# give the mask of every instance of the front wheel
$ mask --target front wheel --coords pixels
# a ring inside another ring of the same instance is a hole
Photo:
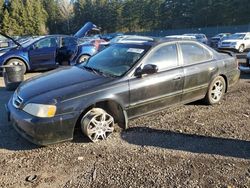
[[[204,99],[207,104],[212,105],[219,103],[223,96],[226,90],[226,84],[225,79],[221,76],[217,76],[210,84],[207,93]]]
[[[25,63],[21,60],[19,59],[12,59],[8,60],[9,61],[5,64],[7,65],[16,66],[21,66],[23,74],[25,74],[27,70]]]
[[[80,57],[78,61],[78,63],[82,63],[88,60],[90,57],[89,55],[84,55],[80,56]]]
[[[113,133],[114,129],[114,118],[104,110],[100,108],[93,108],[86,113],[81,120],[81,127],[82,131],[91,141],[96,142],[102,140],[104,140]]]
[[[242,45],[244,44],[240,45],[238,51],[239,53],[243,53],[245,49],[244,45]]]

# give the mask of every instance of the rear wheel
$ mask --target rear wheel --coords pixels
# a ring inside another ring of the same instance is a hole
[[[81,120],[81,127],[82,131],[91,141],[96,142],[102,140],[104,140],[113,133],[114,129],[114,118],[104,110],[101,108],[93,108],[86,113]]]
[[[7,61],[6,65],[17,66],[21,66],[22,68],[23,74],[25,74],[27,70],[26,65],[22,60],[18,59],[11,59]]]
[[[241,44],[238,50],[239,53],[243,53],[245,49],[244,45],[242,44]]]
[[[80,56],[78,63],[83,63],[83,62],[88,60],[90,57],[89,55],[84,55]]]
[[[207,104],[212,105],[219,103],[223,96],[226,90],[226,83],[223,77],[221,76],[217,76],[210,84],[207,93],[204,99]]]

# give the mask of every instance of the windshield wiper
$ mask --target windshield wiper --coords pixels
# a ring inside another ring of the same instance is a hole
[[[95,73],[96,74],[98,74],[98,71],[95,69],[91,67],[84,65],[83,67],[86,69],[91,71]]]
[[[91,67],[84,65],[83,67],[88,70],[90,70],[96,74],[97,74],[107,77],[116,77],[118,76],[105,72],[102,71],[102,70]]]

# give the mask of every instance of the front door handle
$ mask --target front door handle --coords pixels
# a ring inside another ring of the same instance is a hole
[[[173,80],[180,80],[181,79],[181,75],[178,75],[174,77]]]
[[[216,69],[216,67],[210,67],[209,70],[210,72],[214,72]]]

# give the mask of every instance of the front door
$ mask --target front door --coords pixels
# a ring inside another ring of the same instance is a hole
[[[41,69],[48,68],[52,68],[56,66],[55,59],[56,55],[56,51],[58,44],[58,42],[57,37],[47,37],[49,38],[44,38],[34,43],[30,50],[29,51],[29,57],[30,63],[34,69]]]
[[[183,68],[179,64],[176,43],[171,44],[166,44],[160,45],[153,50],[145,59],[141,66],[142,67],[148,64],[153,64],[158,66],[158,72],[154,74],[149,75],[145,75],[140,78],[134,76],[129,80],[130,94],[130,104],[129,108],[128,113],[129,118],[131,118],[159,110],[177,103],[181,102],[182,90],[184,81],[184,77]]]

